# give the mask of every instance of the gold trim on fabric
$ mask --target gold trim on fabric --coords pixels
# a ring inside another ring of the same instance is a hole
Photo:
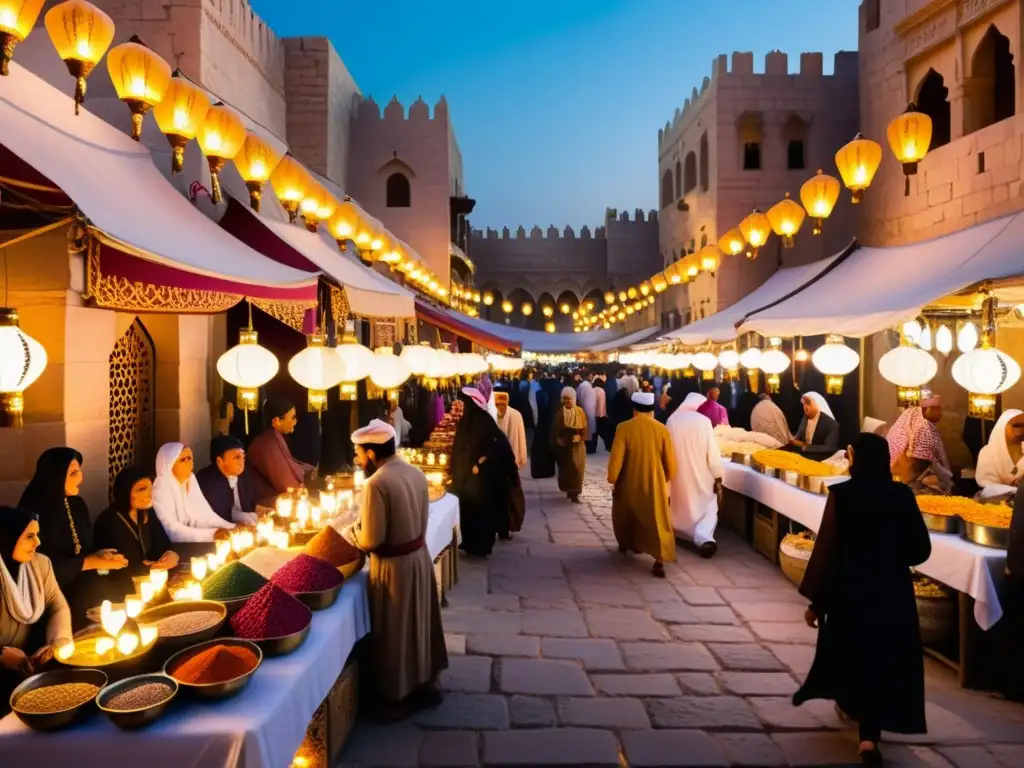
[[[259,299],[250,297],[251,304],[267,314],[301,333],[305,326],[304,320],[306,311],[316,307],[313,303],[278,300]]]
[[[334,285],[329,285],[330,302],[333,319],[336,327],[340,327],[348,320],[350,313],[350,308],[347,297],[342,289]]]

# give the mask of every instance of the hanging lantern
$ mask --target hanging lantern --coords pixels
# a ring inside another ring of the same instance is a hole
[[[826,394],[837,395],[842,394],[843,378],[854,370],[860,362],[860,355],[846,344],[842,336],[838,335],[827,335],[825,343],[814,352],[811,359],[815,368],[826,376]]]
[[[903,322],[902,329],[902,335],[912,344],[917,344],[919,338],[922,332],[922,327],[920,322],[915,319]]]
[[[738,255],[744,251],[747,245],[744,233],[738,226],[727,231],[719,240],[718,245],[720,250],[725,253],[731,255]]]
[[[871,184],[882,158],[882,148],[877,142],[864,138],[862,134],[858,133],[851,142],[843,146],[836,154],[835,158],[837,167],[844,184],[852,193],[851,201],[854,205],[860,203],[862,194]]]
[[[484,293],[482,299],[484,305],[489,307],[493,305],[494,301],[494,295],[488,291]]]
[[[197,135],[197,141],[207,159],[211,180],[211,198],[214,203],[220,203],[222,198],[219,174],[226,162],[235,158],[241,149],[246,137],[246,130],[239,116],[222,102],[218,102],[210,107]]]
[[[297,354],[289,361],[288,370],[292,378],[301,386],[308,390],[308,412],[322,413],[327,407],[327,390],[341,383],[346,373],[346,365],[334,350],[325,346],[326,338],[321,332],[308,336],[308,346]]]
[[[650,281],[644,281],[639,287],[639,291],[642,297],[646,297],[651,294],[652,289]]]
[[[695,354],[692,359],[692,365],[703,373],[703,378],[709,380],[713,378],[715,369],[718,367],[719,363],[718,357],[712,353],[707,351],[703,351]]]
[[[418,345],[407,345],[403,347],[400,357],[409,369],[411,374],[415,376],[425,376],[430,369],[433,362],[436,356],[435,351],[428,342],[423,342]]]
[[[184,150],[189,141],[195,138],[203,122],[210,107],[210,101],[204,92],[177,71],[171,79],[163,100],[153,108],[153,113],[156,123],[172,148],[172,173],[177,174],[183,170]]]
[[[682,281],[682,276],[679,271],[678,262],[674,262],[667,267],[664,272],[665,278],[669,285],[679,285]]]
[[[317,232],[320,221],[329,221],[337,209],[338,205],[333,195],[320,183],[314,180],[300,203],[300,211],[303,217],[307,230],[311,232]],[[377,246],[374,254],[381,254],[389,245],[383,238],[378,238],[375,242]]]
[[[685,276],[690,280],[694,279],[700,272],[699,263],[696,258],[688,257],[684,260],[685,270]]]
[[[357,401],[357,383],[368,376],[374,361],[374,354],[370,349],[358,343],[355,335],[354,322],[350,320],[346,324],[341,343],[334,350],[344,365],[344,371],[341,381],[339,394],[342,401]]]
[[[718,363],[724,370],[734,371],[740,366],[740,355],[733,349],[725,349],[720,352],[718,356]]]
[[[905,339],[901,345],[885,353],[879,360],[879,372],[883,378],[897,387],[897,402],[902,408],[921,404],[921,387],[936,376],[938,368],[937,363],[931,355],[919,348],[909,344]]]
[[[806,215],[804,208],[790,198],[787,191],[783,200],[771,207],[766,214],[773,230],[782,240],[783,247],[791,249],[794,245],[794,237],[799,231]]]
[[[555,333],[556,327],[554,322],[550,322],[545,323],[545,331],[548,333]]]
[[[816,175],[803,184],[800,191],[800,199],[807,213],[815,222],[812,234],[817,235],[821,234],[825,220],[831,215],[839,196],[841,187],[839,180],[832,176],[824,174],[819,168]]]
[[[994,347],[996,299],[989,294],[983,302],[981,344],[979,348],[969,350],[954,362],[951,372],[955,381],[969,392],[969,416],[989,420],[994,419],[997,395],[1008,390],[1019,381],[1021,374],[1020,366],[1013,358]]]
[[[546,304],[542,306],[541,310],[544,317],[549,318],[553,316],[556,309],[550,305]]]
[[[762,351],[756,347],[750,347],[742,352],[739,356],[739,362],[741,366],[749,370],[759,370],[761,361]]]
[[[528,317],[532,315],[533,309],[532,304],[528,302],[524,302],[521,307],[521,311],[524,316]]]
[[[294,223],[298,215],[299,206],[305,197],[308,190],[314,182],[311,176],[302,165],[289,154],[286,154],[270,174],[270,180],[272,187],[282,206],[288,213],[290,222]]]
[[[961,327],[957,334],[957,348],[963,355],[975,349],[978,346],[979,336],[977,328],[972,321],[967,321]]]
[[[741,233],[749,246],[747,253],[748,258],[756,259],[760,248],[764,246],[770,235],[772,227],[770,218],[755,207],[750,214],[742,220],[739,226]]]
[[[952,350],[953,346],[953,338],[952,333],[949,327],[945,325],[940,325],[937,329],[935,335],[935,340],[934,345],[936,350],[944,356],[948,356]]]
[[[245,428],[248,433],[248,413],[257,409],[259,388],[274,378],[279,369],[279,363],[275,355],[269,350],[259,345],[257,332],[251,327],[251,305],[249,326],[239,331],[239,343],[220,356],[216,366],[218,373],[223,379],[237,388],[236,405],[245,415]]]
[[[716,245],[709,244],[701,249],[697,255],[699,262],[701,271],[714,274],[718,267],[720,262],[720,251]]]
[[[411,374],[409,369],[399,356],[395,355],[392,347],[382,347],[375,350],[372,365],[370,370],[369,379],[375,386],[386,391],[389,401],[398,401],[398,390],[409,378]]]
[[[510,300],[503,301],[501,306],[502,310],[505,314],[511,314],[513,311],[513,305]]]
[[[162,101],[169,87],[172,73],[170,65],[152,50],[143,44],[138,37],[133,36],[130,41],[114,47],[107,55],[107,67],[117,95],[130,109],[132,117],[132,139],[140,141],[144,115]]]
[[[769,340],[770,347],[762,352],[760,359],[760,370],[767,374],[766,383],[768,391],[772,393],[778,393],[780,389],[780,375],[790,367],[790,358],[781,350],[782,340],[776,336]]]
[[[905,196],[910,196],[910,177],[917,174],[918,163],[925,157],[930,147],[933,127],[931,117],[919,111],[914,103],[910,103],[904,112],[889,123],[887,130],[887,136],[890,147],[897,160],[901,163],[905,177]]]
[[[628,300],[629,296],[627,291],[620,291],[617,298],[620,303],[624,303]]]
[[[661,293],[667,290],[668,284],[665,273],[657,273],[651,280],[655,293]]]
[[[38,342],[19,328],[19,317],[16,310],[11,308],[1,308],[0,313],[0,403],[4,417],[4,426],[14,428],[22,428],[24,404],[23,391],[35,382],[46,368],[48,358],[45,348]]]
[[[560,312],[564,315],[568,315],[572,312],[571,305],[567,302],[563,302],[559,308]]]
[[[85,0],[68,0],[50,8],[43,19],[51,40],[59,56],[76,82],[74,98],[76,116],[86,95],[86,80],[112,43],[115,30],[114,22],[107,14]]]
[[[9,72],[9,63],[12,57],[16,45],[27,37],[33,29],[43,6],[45,0],[0,0],[0,76],[7,76]]]
[[[610,290],[604,293],[604,301],[606,305],[610,305],[614,303],[616,297],[614,291]]]
[[[328,228],[342,251],[346,250],[348,241],[352,240],[359,226],[359,216],[356,208],[351,202],[341,202],[328,222]]]
[[[233,161],[249,192],[251,209],[259,212],[263,185],[270,179],[271,174],[282,158],[282,154],[267,140],[251,131],[247,134],[239,152],[234,157]]]

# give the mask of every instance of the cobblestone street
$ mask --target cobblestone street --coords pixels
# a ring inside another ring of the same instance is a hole
[[[823,766],[855,764],[856,735],[839,721],[830,702],[814,702],[795,709],[789,699],[811,663],[815,633],[801,621],[806,604],[783,574],[736,537],[721,533],[719,554],[710,562],[681,549],[677,563],[666,564],[667,580],[650,576],[650,558],[618,555],[611,527],[610,493],[605,478],[607,454],[588,457],[587,480],[581,505],[573,505],[557,492],[555,480],[524,480],[528,509],[524,528],[511,544],[499,544],[487,563],[460,562],[460,579],[443,614],[452,664],[442,680],[447,695],[442,707],[388,728],[358,723],[343,757],[344,766],[588,765],[593,766]],[[929,735],[917,738],[890,737],[882,746],[888,765],[978,768],[1024,766],[1024,708],[988,695],[960,690],[952,672],[929,661],[927,683]]]

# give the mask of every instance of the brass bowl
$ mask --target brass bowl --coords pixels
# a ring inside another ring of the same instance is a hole
[[[939,533],[950,534],[959,533],[961,520],[956,515],[941,515],[922,512],[922,517],[928,530]]]
[[[247,684],[262,662],[264,654],[257,644],[238,638],[216,638],[189,647],[176,653],[168,659],[163,668],[164,674],[174,679],[178,686],[196,697],[211,700],[224,699],[238,694]],[[246,648],[256,654],[257,662],[252,669],[242,675],[227,681],[199,684],[190,683],[174,678],[172,671],[187,658],[207,648],[219,644],[242,647]]]
[[[156,624],[160,621],[179,614],[197,611],[210,611],[220,613],[220,618],[217,623],[206,629],[186,635],[164,637],[158,636],[155,646],[167,651],[176,651],[206,640],[216,636],[228,618],[228,610],[222,602],[210,600],[172,602],[143,611],[138,618],[139,623]]]
[[[133,674],[139,667],[144,657],[152,650],[156,643],[154,642],[147,646],[139,645],[132,654],[125,656],[113,650],[101,657],[94,654],[96,639],[109,636],[99,625],[92,625],[74,634],[75,651],[69,659],[58,659],[59,663],[66,667],[77,669],[103,669],[111,679],[119,679],[129,674]]]
[[[962,521],[962,533],[963,537],[981,546],[998,549],[1008,549],[1010,534],[1009,528],[999,528],[966,521]]]
[[[731,458],[733,463],[749,467],[751,466],[751,455],[738,452],[733,452]]]
[[[174,679],[161,673],[150,673],[127,678],[107,686],[96,697],[96,706],[106,714],[113,724],[122,729],[129,730],[145,727],[162,717],[179,691],[179,683]],[[153,682],[165,683],[173,689],[170,695],[162,701],[148,706],[131,710],[116,710],[108,707],[107,702],[117,695],[130,688]]]
[[[95,697],[74,707],[57,712],[41,713],[28,713],[19,711],[17,704],[20,697],[30,691],[49,686],[72,683],[86,683],[94,685],[100,690],[107,685],[107,676],[104,672],[94,669],[55,669],[31,676],[16,687],[11,694],[9,701],[10,708],[23,723],[34,730],[41,731],[53,731],[67,727],[77,720],[86,717],[94,711]]]
[[[301,646],[310,632],[311,626],[311,621],[305,628],[289,635],[274,638],[256,639],[249,641],[260,648],[264,657],[271,657],[287,655]]]
[[[220,603],[226,608],[227,614],[227,618],[231,617],[239,611],[256,593],[254,592],[251,594],[229,599],[220,599],[215,601]]]
[[[295,593],[294,596],[302,602],[313,611],[323,610],[329,608],[335,603],[345,583],[341,583],[335,587],[325,590],[310,592]]]

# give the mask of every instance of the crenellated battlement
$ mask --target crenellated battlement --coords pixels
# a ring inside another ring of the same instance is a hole
[[[359,121],[392,123],[417,122],[429,122],[433,120],[448,121],[448,106],[446,98],[442,95],[434,105],[432,116],[430,108],[421,96],[406,108],[394,95],[382,111],[378,103],[370,96],[363,97],[358,100],[355,119]]]
[[[615,208],[607,208],[605,215],[606,226],[612,222],[623,223],[646,224],[658,224],[658,211],[653,209],[645,213],[641,208],[634,209],[632,220],[629,212],[625,210],[621,211]]]
[[[239,50],[252,63],[279,89],[283,91],[283,75],[285,64],[285,50],[283,42],[271,29],[252,9],[248,0],[205,0],[203,7],[204,12],[208,18]],[[187,5],[191,3],[172,0],[164,5]]]
[[[592,232],[589,226],[584,225],[577,234],[573,227],[566,225],[562,231],[552,225],[545,230],[535,224],[528,232],[525,227],[520,226],[513,231],[508,227],[504,227],[500,230],[488,227],[484,230],[472,229],[472,237],[477,239],[498,240],[581,240],[604,239],[606,235],[606,227],[597,227]]]
[[[858,55],[856,51],[840,51],[834,54],[832,75],[824,75],[823,54],[819,52],[805,52],[800,54],[798,71],[790,73],[788,54],[774,49],[766,54],[763,61],[763,71],[755,72],[753,52],[733,52],[730,60],[728,54],[721,54],[713,60],[711,76],[703,78],[699,92],[695,86],[690,95],[658,132],[658,147],[674,142],[697,117],[710,91],[733,78],[747,78],[746,85],[757,88],[757,81],[748,78],[789,77],[828,82],[833,78],[857,77],[858,73]]]

